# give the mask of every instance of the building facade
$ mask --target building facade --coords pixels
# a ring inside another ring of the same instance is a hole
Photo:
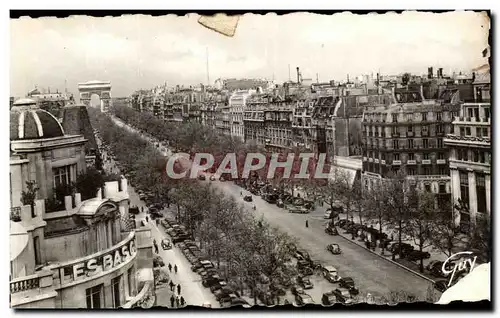
[[[492,161],[491,136],[491,130],[490,77],[489,68],[486,68],[485,72],[474,74],[474,80],[472,84],[474,93],[474,100],[462,105],[459,113],[454,118],[452,131],[447,135],[444,141],[450,152],[449,167],[451,172],[452,192],[455,224],[463,231],[468,232],[471,226],[481,219],[491,219],[491,165]]]
[[[403,90],[394,90],[393,103],[389,105],[368,107],[363,116],[363,185],[369,189],[376,183],[375,179],[386,178],[403,170],[409,178],[415,178],[422,182],[420,186],[426,191],[447,196],[451,191],[448,163],[448,153],[443,141],[445,135],[452,130],[451,120],[460,107],[459,91],[447,95],[449,99],[443,100],[424,100],[421,91]]]
[[[242,141],[244,140],[244,113],[246,106],[248,97],[255,93],[255,90],[240,90],[236,91],[230,96],[229,100],[230,122],[231,129],[230,134],[235,138]]]
[[[109,182],[95,192],[95,197],[85,198],[79,193],[71,193],[61,198],[56,195],[56,189],[62,185],[68,185],[76,180],[77,175],[86,171],[85,152],[86,141],[82,135],[68,135],[55,117],[37,106],[36,101],[23,99],[16,102],[10,111],[10,190],[11,213],[10,217],[10,305],[14,308],[107,308],[132,307],[144,299],[136,295],[152,294],[154,284],[152,276],[152,251],[149,228],[127,229],[123,225],[128,218],[129,199],[126,179]],[[38,191],[32,191],[32,184],[36,185]],[[24,194],[35,194],[32,199]]]

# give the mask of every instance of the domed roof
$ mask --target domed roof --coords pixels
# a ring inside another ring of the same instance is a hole
[[[20,99],[15,102],[10,112],[10,140],[20,140],[24,139],[28,140],[33,139],[41,139],[59,137],[64,136],[64,131],[58,120],[50,113],[37,107],[36,101],[29,99]]]

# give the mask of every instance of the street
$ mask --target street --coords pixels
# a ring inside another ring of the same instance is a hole
[[[318,209],[314,212],[309,214],[293,214],[266,202],[258,196],[253,196],[254,201],[250,203],[244,202],[240,196],[241,188],[232,182],[204,181],[213,183],[227,194],[232,195],[243,204],[247,205],[249,213],[254,213],[258,216],[262,215],[271,224],[280,228],[289,234],[294,236],[298,239],[300,246],[310,254],[312,258],[322,263],[335,266],[342,277],[352,277],[359,288],[361,293],[382,296],[386,296],[392,292],[404,291],[419,297],[425,297],[430,282],[407,271],[398,266],[376,256],[361,247],[338,236],[330,236],[324,232],[326,222],[323,218],[324,209]],[[331,243],[338,243],[342,250],[342,255],[333,255],[326,250],[326,246]],[[127,127],[131,132],[136,130],[114,117],[113,118],[120,127]],[[305,220],[309,220],[309,228],[305,227]],[[330,284],[331,288],[335,289],[338,285]],[[148,141],[153,142],[151,138],[144,136]],[[167,156],[167,150],[162,153]],[[252,209],[255,203],[256,211]]]

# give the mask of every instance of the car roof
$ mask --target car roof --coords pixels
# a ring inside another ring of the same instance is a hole
[[[328,265],[323,267],[325,268],[323,269],[326,269],[328,271],[337,271],[337,270],[334,266]]]

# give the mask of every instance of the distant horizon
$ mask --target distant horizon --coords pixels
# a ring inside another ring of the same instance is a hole
[[[36,86],[63,92],[65,87],[71,92],[76,93],[78,83],[94,80],[110,81],[112,85],[112,96],[128,96],[139,89],[149,89],[167,82],[169,86],[207,84],[207,54],[208,50],[210,86],[218,79],[242,78],[275,80],[278,84],[286,81],[296,78],[295,67],[300,67],[303,77],[322,82],[346,80],[347,74],[352,78],[365,74],[399,75],[406,72],[416,75],[426,75],[427,67],[442,68],[448,76],[455,72],[470,73],[474,68],[484,64],[482,52],[488,45],[489,19],[485,13],[468,11],[443,13],[413,12],[408,11],[401,14],[356,15],[351,13],[343,13],[330,16],[306,13],[298,13],[279,16],[272,14],[263,15],[247,14],[241,17],[235,36],[230,38],[205,28],[196,22],[200,15],[150,17],[141,15],[99,18],[76,16],[69,18],[10,19],[10,96],[24,96]]]

